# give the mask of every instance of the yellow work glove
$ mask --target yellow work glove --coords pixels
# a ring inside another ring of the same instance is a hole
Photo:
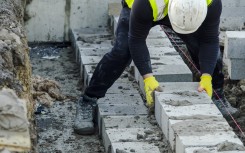
[[[156,80],[154,76],[151,76],[144,79],[144,88],[146,95],[147,105],[148,107],[152,107],[154,104],[153,96],[153,92],[156,90],[157,91],[162,91],[162,90],[159,85],[158,81]]]
[[[212,79],[211,75],[207,74],[203,74],[201,77],[201,79],[198,89],[199,92],[203,92],[201,91],[205,90],[210,98],[212,97],[213,90],[212,87]]]

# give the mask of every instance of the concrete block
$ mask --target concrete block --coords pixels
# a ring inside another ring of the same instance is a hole
[[[245,7],[245,1],[243,0],[222,0],[222,5],[223,9],[229,9],[229,7]]]
[[[163,92],[156,92],[155,95],[156,96],[163,93],[167,93],[180,92],[187,92],[185,91],[193,92],[197,92],[197,89],[199,85],[199,82],[162,82],[164,83],[160,83],[160,85],[163,89]],[[199,94],[201,94],[200,92]]]
[[[158,82],[191,82],[193,77],[192,78],[192,73],[189,68],[185,65],[156,65],[158,66],[153,65],[152,67],[154,76],[155,76],[156,80],[158,80]],[[139,83],[140,89],[143,93],[144,95],[144,85],[143,78],[141,75],[139,78]]]
[[[76,34],[77,32],[75,39],[76,41],[80,41],[88,43],[100,43],[101,41],[110,40],[112,39],[112,36],[111,32],[106,29],[102,28],[83,28],[79,29],[76,29]]]
[[[79,48],[80,54],[82,56],[103,56],[107,53],[111,51],[112,48],[110,47],[106,48],[102,48],[98,49],[90,48]]]
[[[119,16],[122,8],[122,4],[120,2],[114,3],[116,2],[112,3],[109,3],[108,6],[108,15],[111,16]]]
[[[176,146],[176,141],[177,137],[185,135],[192,136],[197,136],[215,133],[215,132],[220,131],[232,131],[232,129],[224,118],[219,118],[221,119],[213,119],[195,120],[169,120],[169,134],[168,139],[170,143],[172,150],[175,150]]]
[[[146,45],[149,46],[161,47],[159,46],[164,47],[172,47],[172,45],[169,39],[167,38],[159,38],[161,39],[155,38],[157,39],[151,38],[153,39],[146,39]]]
[[[160,153],[160,151],[158,147],[153,144],[150,144],[146,142],[118,142],[116,143],[112,143],[112,150],[111,148],[112,153],[118,153],[118,151],[122,151],[129,153],[133,152],[136,153]]]
[[[245,31],[226,31],[225,36],[224,52],[227,58],[228,58],[245,59],[245,54],[244,50],[245,46]]]
[[[206,151],[208,153],[218,153],[216,152],[221,153],[245,153],[245,151],[240,151],[235,149],[237,147],[234,147],[234,149],[232,147],[231,150],[227,151],[219,151],[221,150],[216,147],[189,147],[185,149],[185,153],[193,153],[204,152]]]
[[[84,77],[83,75],[84,83],[84,85],[85,89],[87,85],[88,86],[94,72],[97,65],[85,65],[84,68],[84,75],[83,73]],[[133,83],[129,81],[127,72],[123,72],[123,74],[114,82],[117,83]]]
[[[156,66],[163,65],[185,65],[184,61],[183,60],[180,55],[175,55],[177,56],[169,56],[155,57],[151,57],[151,64],[154,65],[158,65]]]
[[[164,99],[161,99],[161,97],[157,95],[156,97],[155,95],[155,103],[159,103],[158,106],[160,105],[161,107],[161,114],[160,112],[161,118],[161,128],[166,137],[168,136],[168,131],[169,133],[168,127],[169,127],[168,123],[169,119],[176,120],[198,119],[217,118],[223,118],[222,114],[220,112],[214,104],[199,104],[183,106],[175,106],[165,103]],[[158,115],[160,114],[155,114]]]
[[[80,76],[84,76],[84,66],[87,65],[97,65],[102,58],[101,56],[81,56],[80,69]]]
[[[137,94],[139,93],[137,89],[136,88],[137,85],[132,83],[132,82],[128,83],[115,83],[108,89],[107,94],[122,94],[126,93],[130,94],[134,94],[138,93]]]
[[[199,105],[197,106],[198,108],[200,104],[205,104],[206,107],[209,107],[208,105],[212,106],[213,105],[212,100],[204,93],[200,93],[200,95],[197,91],[193,92],[185,91],[181,91],[183,92],[176,92],[169,94],[163,92],[162,94],[158,93],[155,97],[155,99],[160,100],[160,103],[156,102],[156,105],[159,107],[157,112],[155,112],[155,116],[160,116],[158,118],[160,125],[161,128],[164,132],[167,138],[168,136],[168,126],[165,126],[168,124],[168,120],[171,116],[168,115],[174,115],[175,118],[176,116],[176,115],[182,119],[181,116],[181,114],[178,114],[178,112],[175,114],[171,114],[171,109],[175,109],[176,106],[176,112],[177,111],[177,109],[181,109],[183,106],[183,111],[185,109],[193,109],[192,111],[190,110],[189,115],[188,114],[188,110],[186,110],[187,112],[186,112],[182,112],[187,115],[186,117],[190,115],[192,119],[195,113],[198,114],[198,111],[195,110],[195,105]],[[205,112],[205,111],[204,112],[200,112],[203,116]],[[218,111],[215,113],[221,113],[216,109],[214,110]]]
[[[147,37],[147,39],[158,39],[167,38],[166,34],[164,32],[158,24],[157,26],[155,26],[152,28],[151,28]]]
[[[227,59],[228,69],[229,76],[231,80],[238,80],[245,79],[245,66],[244,68],[245,63],[245,59]]]
[[[244,27],[245,17],[243,16],[237,16],[235,17],[221,17],[220,20],[220,26],[219,26],[222,31],[224,31],[231,30],[229,31],[239,30],[239,31],[243,29]]]
[[[108,129],[123,128],[158,128],[157,126],[150,123],[151,119],[145,115],[134,115],[130,116],[108,116],[103,118],[102,124],[104,129]]]
[[[130,106],[131,105],[144,105],[144,103],[139,93],[133,93],[135,94],[129,93],[123,94],[119,93],[121,94],[105,94],[107,95],[103,98],[100,98],[97,103],[99,104],[116,105],[121,105],[125,104]]]
[[[222,12],[221,17],[240,17],[238,16],[242,17],[245,17],[244,13],[245,11],[245,7],[238,6],[240,7],[224,7],[222,8]]]
[[[101,133],[103,139],[105,136],[105,130],[108,129],[126,128],[150,128],[154,129],[154,128],[159,130],[157,126],[150,123],[150,120],[152,120],[145,115],[134,115],[130,116],[108,116],[103,118],[102,120],[102,124]]]
[[[157,47],[152,46],[148,47],[149,52],[151,57],[156,57],[171,56],[177,56],[175,55],[179,56],[179,53],[172,47]]]
[[[120,129],[107,129],[106,131],[106,135],[103,140],[106,152],[107,152],[110,150],[111,146],[112,143],[121,142],[142,142],[157,141],[161,140],[161,131],[155,131],[155,129],[145,128],[147,129],[141,128],[124,128]]]
[[[243,144],[239,138],[237,138],[236,134],[232,131],[215,131],[217,132],[209,133],[200,133],[200,135],[196,136],[190,136],[186,135],[180,136],[176,138],[176,153],[185,153],[185,149],[188,147],[195,147],[193,146],[202,147],[214,147],[227,141],[231,144],[229,145],[235,145],[230,143],[234,143],[238,145],[243,145]]]

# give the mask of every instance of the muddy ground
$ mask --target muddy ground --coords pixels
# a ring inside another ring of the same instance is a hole
[[[31,50],[30,54],[33,73],[33,76],[38,75],[44,78],[48,78],[56,81],[59,83],[62,94],[69,98],[62,101],[55,101],[51,107],[49,108],[38,103],[35,117],[36,121],[37,129],[37,152],[42,153],[100,153],[105,151],[97,135],[87,136],[80,136],[75,134],[72,127],[74,122],[75,110],[75,104],[80,94],[81,96],[81,88],[79,85],[79,68],[75,62],[75,57],[71,48],[72,47],[63,44],[57,45],[30,45]]]

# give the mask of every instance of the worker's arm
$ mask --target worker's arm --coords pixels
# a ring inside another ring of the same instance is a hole
[[[212,86],[212,75],[216,65],[219,49],[219,27],[220,17],[222,9],[221,0],[213,0],[213,3],[208,7],[208,11],[207,16],[204,22],[200,28],[198,30],[198,37],[200,44],[199,55],[199,59],[200,69],[202,74],[200,84],[198,90],[199,91],[203,91],[204,89],[211,98],[212,96],[213,91]]]
[[[135,0],[131,11],[129,30],[129,47],[132,58],[141,75],[143,76],[144,80],[144,89],[146,94],[147,106],[151,108],[154,104],[153,91],[158,90],[156,91],[161,91],[160,87],[158,82],[153,75],[152,72],[150,57],[148,49],[146,45],[146,39],[152,26],[153,22],[153,16],[151,7],[148,0]]]
[[[129,28],[129,47],[132,58],[141,75],[145,78],[151,76],[152,76],[152,71],[149,52],[147,47],[146,44],[146,39],[149,32],[152,26],[153,18],[152,11],[148,0],[135,0],[131,11],[130,21]]]
[[[208,7],[208,11],[207,16],[204,22],[200,28],[198,30],[198,38],[200,43],[199,56],[199,61],[201,73],[207,73],[211,75],[212,75],[216,64],[219,50],[219,27],[220,17],[222,9],[221,0],[213,0],[213,1],[212,5]]]

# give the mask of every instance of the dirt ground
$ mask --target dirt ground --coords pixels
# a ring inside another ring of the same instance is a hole
[[[105,151],[97,135],[87,136],[80,136],[75,134],[72,127],[74,122],[74,118],[76,109],[75,104],[78,98],[81,93],[79,83],[79,68],[75,62],[75,57],[72,50],[70,46],[67,46],[63,44],[57,45],[30,45],[31,49],[30,55],[33,73],[33,76],[38,75],[44,78],[57,81],[59,83],[61,91],[67,98],[62,101],[55,101],[51,107],[47,107],[43,105],[40,105],[41,101],[36,104],[37,107],[35,120],[37,127],[37,152],[42,153],[100,153]]]

